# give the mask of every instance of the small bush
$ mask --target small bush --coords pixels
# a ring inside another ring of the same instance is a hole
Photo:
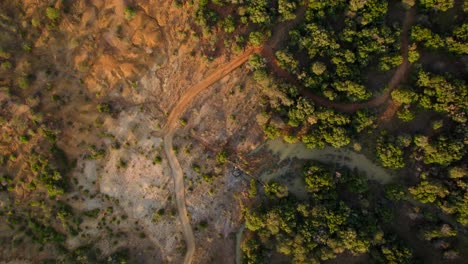
[[[111,106],[107,103],[102,103],[97,106],[97,110],[101,113],[109,113],[111,110]]]
[[[21,76],[23,77],[18,78],[17,82],[19,87],[24,90],[25,89],[29,88],[30,84],[30,83],[29,79],[25,76]]]
[[[153,163],[154,164],[160,164],[162,162],[162,158],[159,156],[158,156],[154,158]]]
[[[12,68],[12,66],[11,62],[7,61],[1,63],[1,68],[4,70],[8,70]]]
[[[10,53],[5,51],[1,48],[0,49],[0,59],[9,59],[11,58],[11,54]]]
[[[196,173],[200,173],[201,171],[201,167],[199,165],[195,164],[192,166],[192,168]]]
[[[124,15],[126,20],[130,21],[131,20],[136,16],[136,10],[132,7],[127,7],[125,10]]]
[[[48,7],[46,10],[46,14],[47,18],[53,21],[54,21],[60,18],[60,11],[57,9],[53,7]]]
[[[29,138],[27,135],[23,135],[19,136],[19,139],[21,143],[28,143],[30,139]]]
[[[220,164],[225,164],[228,160],[228,156],[227,152],[223,150],[224,151],[222,151],[216,155],[216,161]]]

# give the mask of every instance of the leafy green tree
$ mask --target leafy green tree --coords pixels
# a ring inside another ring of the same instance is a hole
[[[458,179],[462,178],[467,177],[468,173],[468,169],[467,168],[457,167],[453,167],[449,169],[449,177],[453,179]]]
[[[279,129],[273,125],[269,124],[267,124],[263,126],[263,130],[268,139],[274,139],[280,136],[280,134],[281,134]]]
[[[418,51],[414,49],[415,50],[411,49],[408,52],[408,60],[410,63],[414,63],[418,61],[420,57],[420,55]]]
[[[285,21],[286,20],[294,20],[296,17],[295,13],[294,13],[297,8],[297,1],[295,0],[278,0],[278,12],[280,15],[281,16],[281,20]]]
[[[357,132],[360,132],[369,127],[373,125],[375,121],[375,117],[371,116],[369,112],[364,110],[359,110],[357,111],[356,111],[353,122],[355,128]]]
[[[250,21],[256,24],[270,25],[268,24],[270,24],[272,20],[271,19],[272,17],[269,12],[269,7],[271,4],[269,0],[250,0],[247,5],[247,13],[248,11]]]
[[[457,231],[453,229],[450,225],[446,224],[444,224],[439,228],[440,227],[434,228],[426,228],[422,231],[422,235],[424,239],[429,241],[434,239],[435,238],[441,238],[452,237],[457,235]]]
[[[412,255],[411,250],[406,247],[401,246],[394,244],[389,244],[391,245],[386,245],[381,247],[381,251],[385,259],[385,263],[392,264],[408,264],[413,263],[412,260]]]
[[[224,32],[229,33],[231,33],[235,31],[236,27],[235,21],[233,17],[230,15],[229,15],[222,21],[221,22],[221,26]]]
[[[385,194],[388,199],[394,201],[399,201],[406,200],[407,198],[406,192],[404,186],[403,186],[399,184],[389,184],[385,186]]]
[[[457,27],[453,30],[453,34],[445,39],[445,42],[449,51],[451,52],[459,55],[468,54],[468,23],[463,23],[462,25]]]
[[[337,91],[345,92],[350,99],[355,100],[364,100],[369,99],[371,95],[369,91],[367,91],[364,85],[361,85],[351,81],[343,81],[341,82],[335,82],[333,85]]]
[[[399,119],[405,122],[409,122],[413,120],[415,118],[415,114],[412,112],[411,112],[409,108],[405,107],[401,109],[397,112],[397,115]]]
[[[263,218],[262,220],[261,216],[253,212],[247,212],[245,216],[245,222],[246,226],[249,230],[254,231],[258,230],[264,227],[265,224]]]
[[[275,53],[275,54],[279,64],[281,67],[282,68],[291,72],[294,73],[297,71],[299,64],[297,60],[295,60],[292,54],[285,50],[280,50]]]
[[[441,184],[436,182],[432,182],[425,180],[420,182],[417,186],[409,188],[409,192],[418,200],[423,203],[434,203],[438,198],[442,198],[446,197],[449,193],[449,191],[445,186]]]
[[[382,141],[380,141],[377,146],[377,156],[383,166],[388,168],[397,169],[402,168],[406,165],[405,164],[403,157],[404,152],[401,148],[397,146],[392,143],[386,143]]]
[[[400,55],[397,55],[393,56],[385,56],[381,58],[380,57],[379,69],[382,71],[387,71],[398,66],[402,64],[403,60],[403,57]]]
[[[304,173],[304,178],[307,190],[307,191],[312,192],[327,191],[335,186],[333,177],[332,173],[324,168],[320,165],[312,165],[305,168]]]
[[[267,36],[263,33],[258,31],[254,31],[249,34],[249,41],[252,45],[257,46],[259,46],[266,40]]]
[[[279,184],[280,183],[274,182],[269,182],[271,183],[267,183],[264,187],[265,191],[265,193],[270,196],[275,196],[279,198],[282,198],[288,196],[288,190],[287,186]]]
[[[330,129],[322,130],[321,131],[323,134],[323,139],[333,147],[338,148],[343,147],[347,145],[351,142],[351,140],[346,129],[342,127],[331,127]]]
[[[406,9],[408,9],[412,7],[416,4],[416,0],[402,0],[402,2]]]
[[[260,55],[256,53],[250,57],[248,61],[248,67],[254,70],[262,69],[266,67],[266,63],[264,58]]]
[[[417,101],[418,95],[413,91],[408,89],[404,89],[400,88],[401,89],[397,89],[391,92],[392,99],[400,103],[404,104],[408,104],[408,105],[416,101]]]
[[[324,29],[316,24],[312,23],[306,25],[305,28],[307,37],[299,38],[299,45],[307,50],[310,58],[313,59],[317,54],[324,55],[328,52],[339,49],[340,45],[336,42],[334,36],[332,36],[330,32]]]
[[[323,137],[320,133],[319,131],[315,130],[316,131],[312,132],[309,134],[302,136],[301,141],[305,144],[307,148],[314,149],[323,149],[325,146],[325,142],[323,141]]]
[[[424,163],[428,164],[432,164],[434,163],[446,166],[453,162],[461,159],[465,153],[465,149],[463,143],[456,140],[451,140],[443,136],[442,136],[431,142],[429,142],[427,138],[421,137],[415,137],[415,144],[423,150],[423,159]]]
[[[288,124],[294,127],[296,127],[306,121],[311,124],[313,124],[317,121],[313,115],[315,109],[312,103],[311,103],[307,100],[304,98],[299,98],[295,106],[289,110],[288,114],[288,118],[289,118]]]
[[[450,116],[453,120],[462,123],[467,121],[466,110],[468,99],[468,90],[464,81],[455,79],[456,80],[451,80],[443,76],[431,74],[420,70],[418,74],[417,86],[425,91],[419,101],[420,105],[425,108],[432,109],[438,112],[446,113],[450,113]]]
[[[454,6],[454,0],[419,0],[420,3],[422,7],[434,9],[440,11],[446,11]]]
[[[312,64],[312,69],[311,67],[312,72],[316,75],[322,75],[326,70],[327,69],[325,64],[323,62],[317,61]]]
[[[338,235],[343,243],[345,248],[350,251],[353,255],[357,256],[364,253],[368,252],[370,245],[369,241],[366,240],[359,237],[356,231],[352,229],[348,228],[347,230],[338,232]]]
[[[329,108],[320,108],[315,111],[315,113],[317,117],[322,123],[327,124],[334,126],[338,125],[339,126],[343,126],[350,123],[351,119],[347,116],[341,113],[339,113]]]
[[[417,25],[412,28],[411,32],[411,36],[412,40],[418,42],[422,43],[424,47],[431,49],[437,49],[445,47],[445,45],[444,41],[438,34],[434,33],[429,29],[423,27],[419,25]]]

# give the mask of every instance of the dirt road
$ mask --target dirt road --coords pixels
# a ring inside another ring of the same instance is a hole
[[[165,135],[164,140],[164,146],[165,152],[169,162],[172,172],[174,180],[174,186],[179,217],[182,224],[183,232],[185,237],[187,249],[186,254],[184,259],[184,263],[188,264],[192,262],[192,260],[195,250],[195,240],[191,225],[188,216],[188,212],[185,203],[185,190],[183,176],[183,172],[177,159],[173,151],[173,132],[171,131]]]
[[[174,107],[169,115],[165,128],[164,145],[165,152],[171,168],[174,180],[174,186],[178,211],[186,242],[187,251],[184,260],[184,264],[191,264],[195,250],[195,239],[188,215],[188,213],[185,202],[185,189],[182,169],[173,151],[173,141],[174,131],[177,125],[178,120],[192,100],[201,92],[246,62],[254,52],[258,52],[260,48],[250,48],[238,56],[237,58],[222,66],[202,81],[186,90]]]

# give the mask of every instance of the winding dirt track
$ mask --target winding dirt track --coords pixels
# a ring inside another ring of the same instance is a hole
[[[183,176],[183,172],[178,160],[173,151],[173,140],[174,132],[178,120],[192,100],[201,92],[246,62],[254,52],[259,52],[261,48],[250,48],[229,63],[222,66],[202,81],[186,90],[170,113],[165,127],[164,146],[165,152],[171,168],[174,180],[174,186],[179,217],[181,222],[186,242],[187,251],[184,260],[184,264],[191,264],[195,250],[195,239],[188,215],[188,213],[185,202],[185,190]]]

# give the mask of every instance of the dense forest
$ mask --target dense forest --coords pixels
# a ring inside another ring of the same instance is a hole
[[[298,200],[277,182],[267,183],[255,209],[245,212],[246,226],[250,231],[243,246],[245,263],[267,263],[278,255],[289,256],[294,263],[315,263],[332,259],[344,251],[356,256],[364,254],[377,263],[423,263],[462,260],[459,249],[466,248],[466,227],[468,223],[467,158],[468,130],[466,126],[468,110],[467,67],[468,42],[467,5],[462,1],[440,0],[411,0],[395,1],[373,0],[296,1],[292,0],[255,0],[242,2],[220,1],[200,1],[195,17],[202,36],[213,40],[211,47],[207,47],[206,56],[210,57],[223,50],[235,53],[247,45],[261,45],[263,50],[249,60],[253,77],[264,92],[267,109],[258,119],[268,139],[280,138],[289,143],[303,142],[308,148],[347,147],[375,158],[375,162],[399,175],[393,184],[379,187],[350,171],[334,171],[333,165],[309,165],[304,168],[304,181],[310,196],[305,200]],[[421,217],[411,223],[412,238],[402,236],[394,219],[404,211],[403,207],[419,208]],[[434,249],[433,259],[425,257],[415,240],[425,244],[426,250]]]

